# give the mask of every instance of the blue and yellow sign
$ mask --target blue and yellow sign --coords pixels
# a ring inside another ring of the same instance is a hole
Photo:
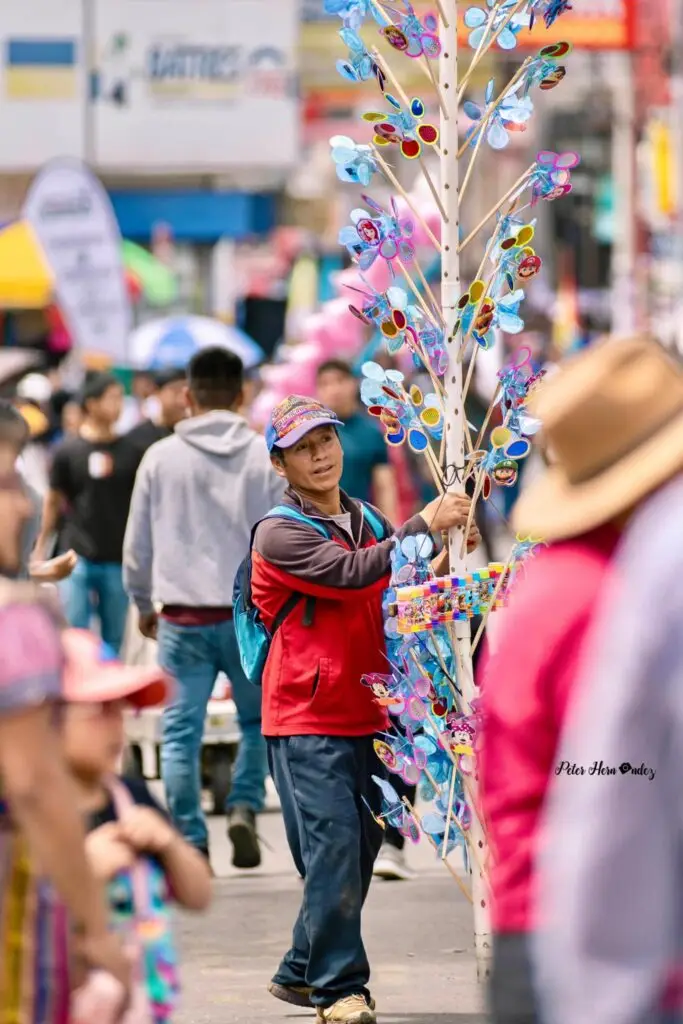
[[[5,45],[4,77],[5,81],[5,95],[12,100],[67,100],[76,98],[78,85],[77,70],[77,42],[72,38],[41,38],[9,38]]]

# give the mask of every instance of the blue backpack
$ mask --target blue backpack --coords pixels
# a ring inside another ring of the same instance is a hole
[[[305,625],[312,626],[315,598],[299,593],[292,593],[275,617],[270,632],[266,627],[252,599],[252,549],[258,522],[251,532],[249,552],[237,571],[233,592],[233,618],[242,667],[245,674],[251,683],[260,687],[263,672],[274,635],[297,605],[305,599],[306,607]],[[311,518],[292,507],[281,505],[271,510],[265,518],[284,518],[306,523],[327,539],[332,539],[332,535],[321,520]],[[386,538],[384,525],[375,513],[363,502],[365,517],[378,542]]]

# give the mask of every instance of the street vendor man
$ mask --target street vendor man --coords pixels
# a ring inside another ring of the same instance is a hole
[[[275,631],[263,674],[262,729],[267,741],[270,770],[279,794],[288,841],[297,868],[304,881],[303,903],[294,928],[292,943],[268,988],[273,995],[289,1004],[316,1008],[318,1022],[373,1024],[376,1018],[368,986],[371,971],[361,935],[361,915],[383,834],[369,809],[379,815],[380,792],[371,777],[383,773],[372,744],[376,734],[387,728],[387,714],[360,680],[364,675],[387,672],[381,600],[389,582],[391,553],[396,538],[466,527],[470,498],[448,494],[437,499],[397,530],[375,509],[340,491],[343,457],[338,431],[343,426],[332,412],[310,397],[290,396],[275,408],[265,435],[273,466],[289,486],[283,503],[294,515],[265,518],[256,529],[252,553],[252,599],[268,630],[286,605],[291,609]],[[473,527],[467,543],[470,551],[478,544],[479,532]],[[292,607],[293,594],[301,597]]]

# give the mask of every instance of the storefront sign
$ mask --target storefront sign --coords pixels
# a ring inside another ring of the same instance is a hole
[[[295,162],[298,137],[298,106],[295,85],[298,0],[209,0],[189,5],[186,0],[164,0],[163,19],[159,17],[159,0],[96,0],[95,153],[97,165],[106,168],[167,172],[198,171],[222,171],[231,166],[287,166]]]

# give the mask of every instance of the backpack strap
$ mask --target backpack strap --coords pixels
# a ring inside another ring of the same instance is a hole
[[[292,520],[302,522],[312,527],[323,536],[327,539],[331,539],[328,531],[321,521],[310,518],[302,512],[290,506],[280,505],[272,509],[265,518],[283,518]]]
[[[379,542],[387,538],[388,536],[385,525],[371,506],[363,501],[359,501],[362,507],[364,518],[367,522],[375,536],[376,540]]]

